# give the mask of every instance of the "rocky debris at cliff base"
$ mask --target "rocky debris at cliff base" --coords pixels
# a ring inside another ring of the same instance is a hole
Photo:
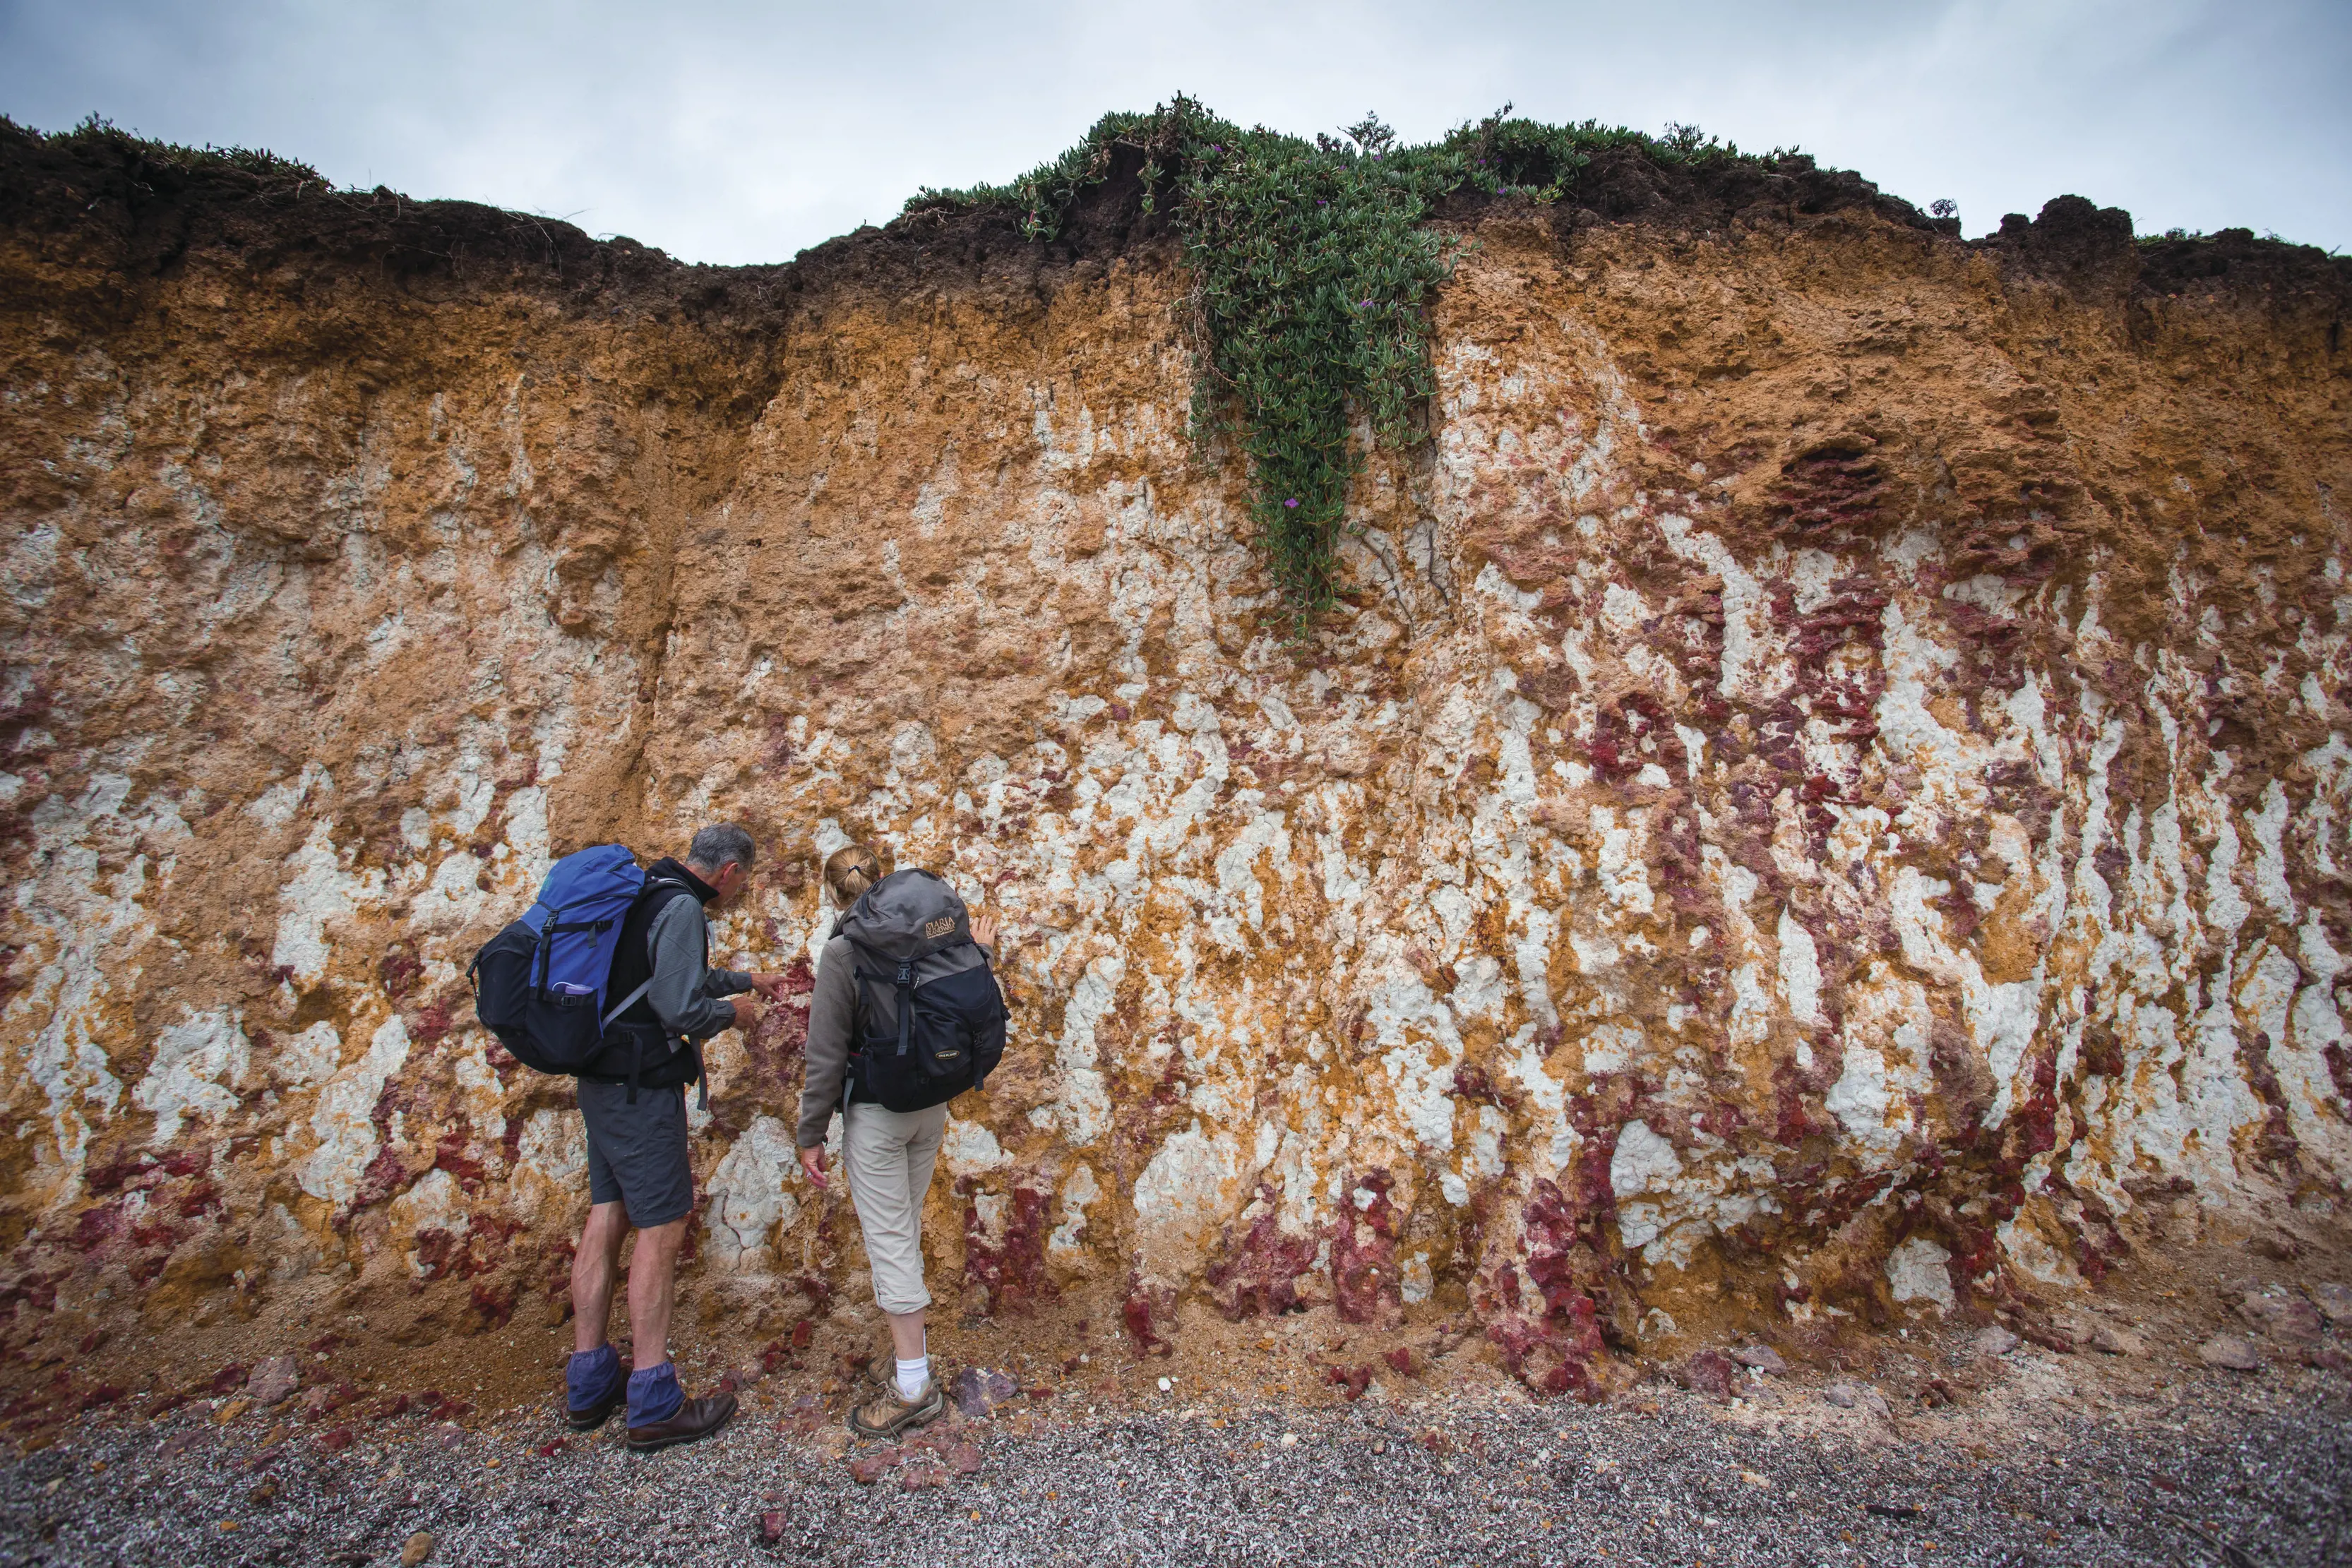
[[[545,1412],[495,1422],[452,1448],[381,1431],[338,1457],[293,1442],[265,1489],[253,1485],[239,1433],[205,1427],[206,1444],[168,1458],[172,1437],[201,1421],[201,1412],[88,1426],[0,1470],[0,1557],[62,1565],[330,1562],[491,1562],[514,1568],[622,1560],[667,1565],[797,1561],[844,1564],[1120,1563],[1140,1568],[1239,1560],[1357,1564],[1601,1561],[1620,1564],[1935,1561],[2116,1565],[2245,1553],[2273,1568],[2308,1568],[2341,1559],[2340,1490],[2352,1463],[2352,1390],[2334,1376],[2293,1370],[2257,1382],[2196,1373],[2196,1385],[2098,1417],[2020,1394],[1979,1416],[1918,1414],[1892,1437],[1853,1416],[1735,1414],[1702,1396],[1653,1384],[1639,1398],[1600,1407],[1504,1396],[1430,1400],[1406,1420],[1367,1406],[980,1424],[902,1448],[885,1485],[860,1486],[842,1466],[745,1422],[677,1454],[635,1459],[610,1432],[540,1458],[532,1448],[557,1428]],[[2113,1363],[2041,1362],[2050,1375]]]

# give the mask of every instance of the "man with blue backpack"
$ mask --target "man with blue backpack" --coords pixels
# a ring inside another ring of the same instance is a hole
[[[586,1132],[591,1207],[571,1271],[576,1347],[567,1368],[567,1415],[573,1430],[594,1430],[625,1403],[628,1448],[642,1453],[709,1436],[725,1425],[737,1406],[731,1394],[686,1399],[667,1349],[677,1259],[694,1206],[684,1089],[704,1082],[700,1043],[730,1028],[750,1028],[758,1012],[742,992],[781,997],[782,977],[710,968],[706,909],[730,901],[748,882],[756,849],[743,828],[721,823],[698,831],[683,862],[665,857],[642,873],[625,846],[603,845],[558,861],[531,909],[485,946],[474,962],[478,1015],[527,1066],[574,1077]],[[631,1228],[637,1237],[629,1275],[629,1314],[635,1368],[625,1369],[605,1335],[621,1249]]]

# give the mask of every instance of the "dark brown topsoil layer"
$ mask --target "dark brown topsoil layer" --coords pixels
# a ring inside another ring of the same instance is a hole
[[[386,189],[341,192],[300,164],[255,165],[103,132],[47,138],[0,119],[0,233],[14,234],[56,265],[100,271],[120,281],[51,304],[100,319],[136,308],[141,280],[174,276],[194,254],[224,256],[298,301],[305,287],[366,274],[420,298],[445,298],[503,287],[554,294],[576,308],[686,321],[707,332],[764,336],[784,324],[805,296],[844,290],[897,295],[948,289],[1036,295],[1079,265],[1145,249],[1171,254],[1167,213],[1144,213],[1135,153],[1115,162],[1108,179],[1083,195],[1054,241],[1025,240],[1007,210],[930,206],[818,245],[788,263],[730,267],[685,264],[626,237],[597,242],[571,224],[459,201],[415,201]],[[1562,239],[1591,225],[1641,224],[1685,233],[1787,225],[1857,210],[1993,255],[2012,267],[2083,292],[2159,294],[2227,291],[2249,301],[2352,304],[2352,259],[2231,229],[2199,238],[2136,242],[2128,214],[2069,195],[2049,202],[2035,221],[2011,214],[1995,235],[1960,242],[1957,219],[1931,219],[1851,172],[1821,168],[1801,154],[1769,165],[1727,161],[1666,167],[1628,147],[1596,155],[1570,197],[1546,212]],[[1437,214],[1457,223],[1534,206],[1527,198],[1456,194]]]

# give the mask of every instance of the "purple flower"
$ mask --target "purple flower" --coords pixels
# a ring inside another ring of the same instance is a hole
[[[1285,503],[1286,507],[1292,508],[1296,508],[1299,504],[1298,500],[1295,497],[1291,498],[1287,498]]]
[[[1358,308],[1370,308],[1375,302],[1371,299],[1367,299],[1359,303]]]

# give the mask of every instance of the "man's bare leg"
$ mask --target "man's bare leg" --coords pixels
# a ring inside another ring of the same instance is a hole
[[[639,1230],[632,1259],[628,1288],[633,1364],[641,1373],[669,1361],[667,1339],[672,1315],[676,1263],[690,1217],[682,1217],[665,1225]]]
[[[629,1226],[623,1204],[613,1202],[593,1206],[575,1250],[571,1280],[575,1353],[593,1353],[606,1343],[619,1256]]]

